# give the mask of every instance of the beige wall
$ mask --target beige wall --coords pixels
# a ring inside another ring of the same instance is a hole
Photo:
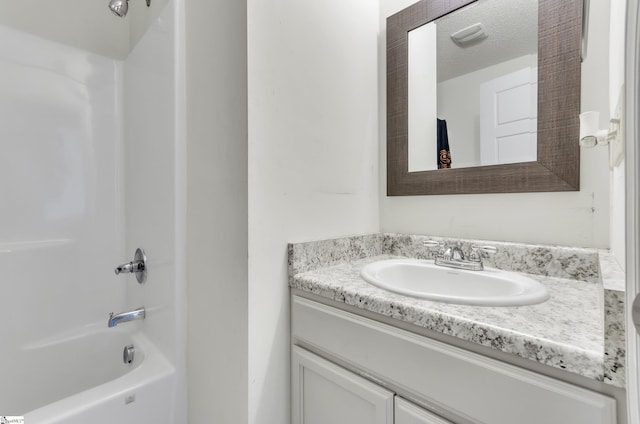
[[[380,214],[382,231],[412,233],[538,243],[545,243],[589,247],[609,247],[609,175],[606,149],[583,149],[581,153],[581,191],[568,193],[504,194],[433,196],[386,197],[386,111],[385,18],[414,2],[413,0],[380,0],[379,76],[380,80]],[[591,11],[589,56],[582,66],[582,110],[600,110],[602,126],[608,121],[608,39],[601,34],[608,34],[609,19],[602,19],[603,14],[608,17],[608,4],[604,1],[591,1]]]

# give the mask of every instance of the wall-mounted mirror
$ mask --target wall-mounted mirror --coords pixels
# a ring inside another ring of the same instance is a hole
[[[578,118],[580,99],[580,55],[582,0],[423,0],[387,19],[387,169],[388,195],[406,195],[579,190]]]
[[[537,161],[537,66],[538,0],[484,0],[465,7],[410,31],[408,37],[408,172]]]

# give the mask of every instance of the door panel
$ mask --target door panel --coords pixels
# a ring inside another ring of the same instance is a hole
[[[480,149],[482,165],[489,165],[535,161],[537,160],[537,68],[526,68],[486,82],[480,86],[480,119],[481,145]]]
[[[301,348],[294,346],[292,352],[292,424],[393,424],[393,393]]]

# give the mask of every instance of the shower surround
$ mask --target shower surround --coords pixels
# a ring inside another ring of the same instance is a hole
[[[4,218],[0,223],[0,264],[4,274],[0,290],[7,324],[0,329],[0,376],[17,370],[21,377],[0,388],[0,415],[25,415],[32,424],[76,420],[97,423],[88,407],[112,396],[103,388],[116,387],[114,402],[119,404],[137,393],[157,393],[164,402],[163,423],[183,422],[186,406],[184,394],[185,282],[184,262],[185,204],[183,196],[186,178],[182,63],[181,59],[182,3],[178,0],[169,3],[159,17],[124,61],[114,60],[5,27],[0,27],[0,136],[3,140],[0,161]],[[40,379],[54,378],[59,363],[48,363],[49,370],[32,371],[35,364],[25,359],[54,353],[67,346],[85,346],[74,354],[105,378],[86,381],[90,376],[72,367],[65,377],[76,385],[47,384],[36,405],[25,397]],[[132,275],[114,275],[114,265],[131,260],[136,247],[145,247],[149,260],[148,281],[140,286]],[[147,319],[107,330],[108,314],[141,307],[147,308]],[[139,365],[131,366],[122,363],[122,340],[141,344]],[[145,410],[139,400],[135,415],[128,418],[124,409],[121,423],[145,421]],[[114,361],[107,362],[96,347],[105,344]],[[87,408],[68,401],[81,391]],[[159,372],[140,379],[134,377],[153,368]],[[146,390],[145,382],[161,381],[161,385]],[[110,337],[110,330],[125,334],[121,337]]]

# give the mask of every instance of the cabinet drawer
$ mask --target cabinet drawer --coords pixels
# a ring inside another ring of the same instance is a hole
[[[394,418],[395,416],[394,424],[453,424],[405,400],[400,397],[396,396],[395,401]]]
[[[294,344],[301,342],[320,352],[324,352],[399,390],[406,391],[437,411],[444,410],[471,422],[491,424],[528,424],[551,423],[610,424],[616,423],[615,399],[513,366],[350,313],[293,295],[292,308],[292,339]]]

